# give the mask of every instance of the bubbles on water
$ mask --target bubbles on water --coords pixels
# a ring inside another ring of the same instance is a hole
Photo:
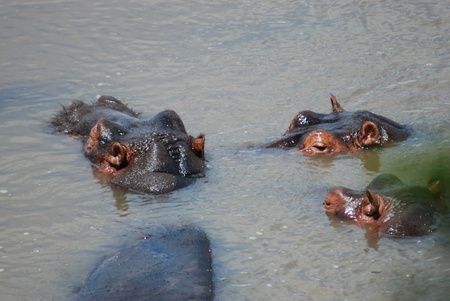
[[[6,189],[2,189],[1,188],[0,193],[6,194],[8,191]]]

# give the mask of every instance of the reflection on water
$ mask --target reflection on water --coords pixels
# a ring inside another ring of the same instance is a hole
[[[328,219],[321,206],[328,188],[337,185],[353,188],[365,187],[380,172],[390,172],[413,184],[445,169],[448,156],[435,162],[429,171],[430,149],[447,153],[449,146],[448,53],[450,9],[446,3],[341,1],[337,2],[266,1],[147,1],[71,2],[54,0],[41,3],[23,1],[0,4],[2,71],[0,75],[0,226],[0,294],[4,300],[71,300],[93,267],[103,255],[114,253],[127,238],[139,237],[154,223],[192,224],[204,229],[212,241],[217,300],[406,300],[442,300],[448,297],[450,220],[445,218],[436,232],[424,237],[401,240],[382,237],[376,241],[365,237],[366,230]],[[95,176],[79,142],[69,136],[48,134],[45,122],[64,104],[76,98],[88,101],[104,94],[113,95],[135,105],[134,110],[151,114],[166,109],[176,109],[189,131],[206,133],[207,176],[192,185],[163,196],[151,196],[129,193]],[[389,148],[356,154],[314,158],[303,157],[296,151],[249,149],[282,134],[288,121],[300,110],[328,111],[328,103],[324,103],[330,92],[345,101],[346,110],[365,109],[411,126],[415,133],[410,139]]]
[[[380,163],[381,165],[379,153],[378,154],[377,150],[370,149],[360,153],[358,155],[363,163],[364,168],[368,170],[369,171],[375,172],[379,172],[380,168]]]
[[[92,166],[92,173],[93,177],[102,188],[111,192],[111,199],[115,200],[114,204],[120,216],[126,216],[129,214],[128,209],[130,209],[130,196],[134,197],[139,198],[140,202],[145,204],[160,203],[170,202],[170,197],[166,195],[156,195],[140,193],[135,192],[131,192],[124,188],[117,185],[112,184],[108,176],[99,172],[98,169]]]

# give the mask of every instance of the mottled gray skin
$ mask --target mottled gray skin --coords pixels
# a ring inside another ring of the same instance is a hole
[[[286,149],[298,147],[304,155],[311,155],[328,154],[344,152],[351,152],[375,146],[381,146],[394,141],[400,141],[406,139],[410,132],[403,126],[385,117],[363,110],[347,113],[332,94],[331,98],[332,112],[328,114],[316,113],[308,110],[299,112],[292,121],[283,137],[266,145],[267,148],[281,148]]]
[[[375,178],[364,191],[359,191],[350,189],[343,187],[333,187],[329,192],[323,204],[324,207],[328,214],[335,215],[342,219],[352,221],[359,225],[378,232],[394,236],[420,236],[433,232],[436,228],[437,221],[439,216],[447,212],[447,206],[445,200],[442,198],[445,188],[441,182],[437,180],[429,183],[429,187],[413,186],[409,186],[405,184],[398,178],[391,174],[382,174]]]
[[[206,165],[204,158],[204,136],[200,135],[196,138],[188,135],[181,119],[176,112],[169,110],[164,111],[152,117],[142,117],[112,96],[101,96],[95,103],[89,104],[76,100],[58,112],[54,117],[51,122],[56,131],[82,137],[84,145],[84,153],[101,173],[109,175],[112,183],[138,192],[165,193],[192,183],[195,178],[204,177]]]
[[[145,237],[131,245],[124,248],[114,255],[101,262],[99,266],[93,270],[79,294],[79,300],[88,301],[106,300],[110,301],[141,300],[212,300],[214,296],[214,289],[212,267],[212,260],[209,240],[203,231],[192,227],[178,227],[166,229]]]
[[[92,128],[98,121],[101,118],[105,119],[122,127],[126,128],[138,122],[139,114],[130,109],[124,104],[112,96],[100,96],[97,101],[91,104],[87,104],[80,100],[74,100],[71,104],[62,107],[62,108],[53,118],[51,122],[56,131],[73,135],[78,135],[84,137],[88,136]]]

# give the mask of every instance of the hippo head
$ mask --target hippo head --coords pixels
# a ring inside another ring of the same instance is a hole
[[[347,219],[355,222],[360,225],[363,225],[369,223],[375,223],[380,218],[381,214],[385,209],[385,204],[381,196],[373,193],[369,187],[362,194],[357,191],[342,187],[333,187],[329,192],[323,204],[324,207],[327,213],[333,214],[343,219]]]
[[[163,193],[188,184],[190,179],[204,176],[205,165],[204,158],[204,146],[205,138],[203,134],[195,138],[187,134],[179,116],[173,111],[167,110],[144,122],[137,122],[133,124],[128,124],[126,128],[121,124],[101,118],[92,128],[84,147],[84,153],[98,169],[100,173],[111,175],[113,183],[130,189],[144,192]]]
[[[80,136],[84,142],[84,154],[89,158],[100,174],[104,174],[111,178],[111,182],[123,187],[141,192],[164,193],[184,186],[192,182],[194,178],[203,177],[206,167],[204,155],[205,136],[202,134],[195,138],[187,134],[184,124],[178,114],[171,110],[163,111],[152,117],[143,117],[112,96],[100,96],[93,104],[87,104],[79,100],[75,100],[70,104],[64,107],[52,118],[51,123],[57,132]]]
[[[354,151],[378,145],[384,145],[392,141],[398,141],[406,139],[408,132],[403,126],[391,120],[367,111],[346,112],[333,95],[331,95],[332,114],[322,114],[309,111],[302,111],[297,114],[292,121],[283,137],[280,139],[267,145],[268,148],[289,148],[298,147],[304,155],[309,155],[328,154]]]
[[[360,226],[371,228],[382,233],[398,236],[414,236],[423,235],[434,231],[436,222],[435,215],[447,211],[446,202],[441,198],[446,189],[439,180],[430,181],[428,187],[412,186],[405,185],[402,181],[395,176],[390,174],[382,174],[374,179],[363,192],[353,190],[343,187],[335,187],[331,188],[323,203],[324,208],[328,214],[336,216],[344,220],[348,220],[353,222]]]

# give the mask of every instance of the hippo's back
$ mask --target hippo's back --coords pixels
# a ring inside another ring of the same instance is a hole
[[[198,229],[189,227],[172,228],[153,236],[149,236],[126,248],[102,262],[91,274],[80,294],[80,300],[209,300],[213,299],[212,264],[209,241],[205,233]]]

